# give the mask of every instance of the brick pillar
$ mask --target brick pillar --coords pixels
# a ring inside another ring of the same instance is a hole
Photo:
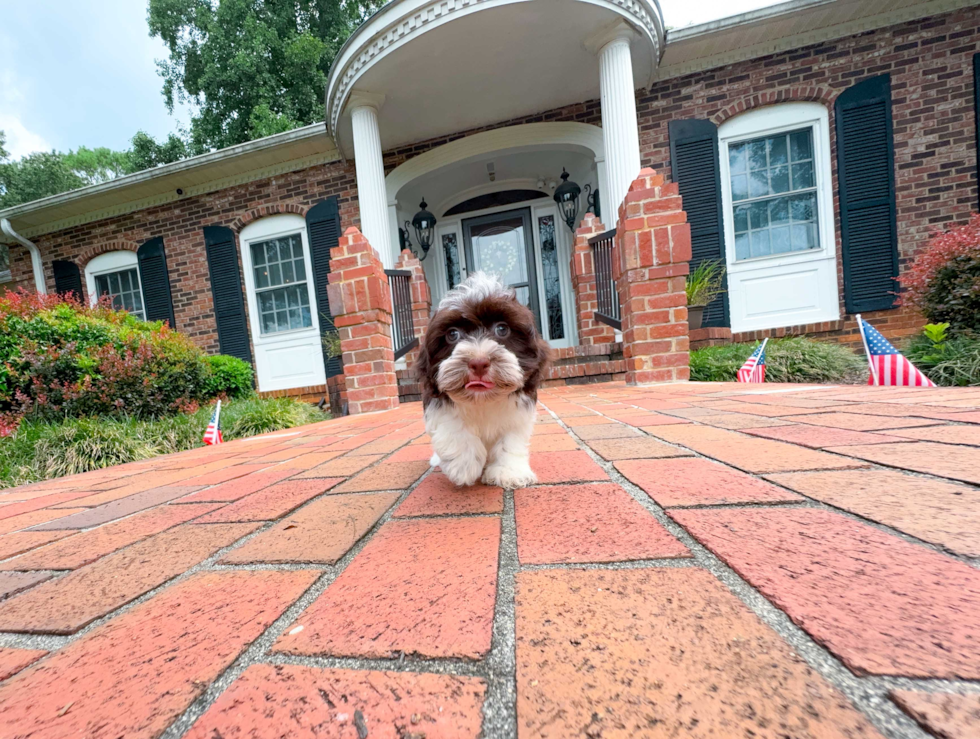
[[[390,291],[383,266],[375,250],[355,226],[346,230],[337,247],[331,250],[331,270],[328,287],[329,304],[340,339],[349,412],[355,414],[396,408],[399,404],[392,336],[392,309]]]
[[[614,264],[614,272],[622,308],[623,350],[626,363],[626,383],[632,385],[661,382],[685,381],[689,379],[689,345],[685,283],[691,257],[690,229],[676,183],[664,184],[664,177],[645,167],[631,185],[625,201],[620,207]]]
[[[579,343],[585,345],[612,343],[615,339],[614,329],[593,319],[594,311],[598,308],[595,273],[591,248],[588,242],[589,238],[605,231],[605,226],[591,213],[585,213],[576,232],[571,263],[571,276],[575,299],[575,306],[579,339]]]
[[[406,249],[401,251],[395,269],[412,271],[411,285],[413,325],[415,332],[421,343],[424,339],[431,313],[431,294],[421,261],[416,257],[412,251]],[[407,366],[411,368],[418,353],[418,349],[414,349],[405,355]]]

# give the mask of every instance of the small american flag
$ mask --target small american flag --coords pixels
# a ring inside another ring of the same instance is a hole
[[[765,348],[769,338],[767,338],[758,347],[738,371],[737,376],[737,381],[745,383],[765,383]]]
[[[919,370],[905,357],[900,353],[872,326],[857,315],[858,324],[862,334],[870,367],[868,385],[894,386],[936,387],[934,383]]]
[[[223,438],[220,425],[220,419],[221,401],[218,400],[212,416],[202,440],[205,445],[215,445],[223,443]]]

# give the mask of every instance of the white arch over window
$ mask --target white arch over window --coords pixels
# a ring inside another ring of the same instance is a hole
[[[142,289],[139,272],[137,254],[129,249],[103,253],[89,261],[85,268],[86,287],[91,303],[95,304],[101,295],[111,295],[114,307],[124,309],[140,319],[145,319],[145,312]]]

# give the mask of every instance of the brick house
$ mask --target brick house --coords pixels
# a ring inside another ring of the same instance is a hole
[[[666,31],[658,6],[650,0],[393,0],[363,24],[338,54],[326,87],[325,124],[318,124],[1,211],[0,241],[9,247],[10,271],[2,285],[114,295],[120,304],[147,318],[168,320],[208,351],[237,355],[254,363],[261,392],[321,393],[330,378],[342,376],[344,363],[323,353],[322,335],[334,327],[328,288],[332,252],[349,226],[358,226],[385,269],[408,268],[425,277],[433,303],[472,269],[499,271],[537,315],[543,335],[559,350],[553,380],[590,381],[623,374],[631,340],[593,315],[618,312],[612,274],[596,258],[613,228],[624,234],[619,210],[642,167],[652,168],[680,193],[691,235],[691,264],[716,259],[727,267],[727,292],[706,310],[704,335],[743,339],[801,333],[859,344],[853,314],[861,311],[890,338],[914,333],[924,320],[895,304],[898,276],[936,228],[963,222],[977,209],[978,114],[980,4],[955,0],[798,0],[698,26]],[[553,197],[563,170],[584,190],[570,225]],[[423,201],[436,220],[427,253],[410,223]],[[420,266],[401,250],[408,246],[424,257]],[[418,320],[425,307],[409,300]]]

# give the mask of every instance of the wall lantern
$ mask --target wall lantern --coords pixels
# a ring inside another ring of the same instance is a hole
[[[564,168],[561,177],[562,182],[555,191],[554,199],[558,206],[562,218],[570,229],[574,233],[579,207],[579,198],[583,190],[577,183],[568,180],[570,176]],[[586,184],[585,191],[590,207],[594,201],[591,192],[591,186]]]
[[[422,251],[421,255],[416,254],[420,261],[424,261],[428,253],[431,246],[434,233],[434,227],[437,221],[436,217],[432,213],[427,210],[427,204],[423,198],[420,204],[420,210],[416,214],[412,220],[411,225],[414,229],[419,246]],[[406,240],[411,248],[411,243],[408,237],[408,232],[409,224],[406,220],[405,224]]]

